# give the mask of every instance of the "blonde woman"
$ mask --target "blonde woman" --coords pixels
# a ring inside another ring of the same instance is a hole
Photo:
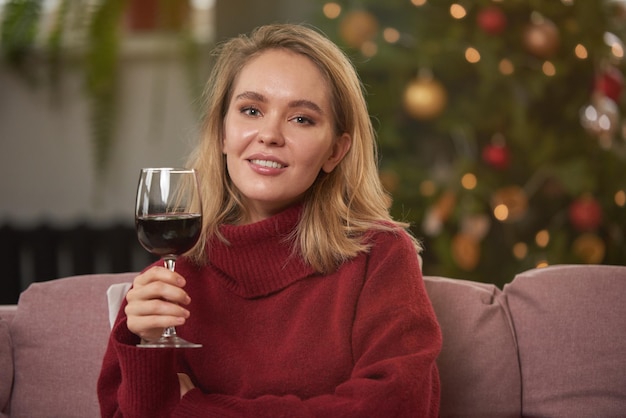
[[[389,200],[378,179],[375,139],[358,75],[342,51],[318,31],[301,25],[269,25],[221,44],[206,92],[206,113],[201,140],[189,163],[199,172],[203,198],[204,226],[200,243],[177,263],[176,273],[154,264],[135,278],[111,335],[98,386],[103,417],[197,417],[228,416],[257,417],[347,417],[438,416],[439,380],[435,361],[441,347],[441,334],[421,277],[417,242],[406,230],[407,225],[390,219]],[[135,346],[140,341],[158,339],[163,328],[175,324],[181,337],[203,344],[201,349],[148,349]]]

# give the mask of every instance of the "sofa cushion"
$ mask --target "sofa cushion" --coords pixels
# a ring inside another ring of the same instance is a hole
[[[532,270],[517,276],[513,282],[504,287],[513,320],[520,352],[523,400],[522,412],[526,416],[570,417],[574,416],[623,417],[626,410],[626,306],[624,299],[626,293],[626,267],[571,265]]]
[[[0,417],[6,417],[7,409],[10,396],[13,379],[13,362],[11,336],[10,337],[9,324],[4,319],[0,318]]]
[[[468,281],[426,276],[424,280],[442,330],[443,338],[443,345],[438,364],[441,381],[441,417],[488,417],[492,416],[505,417],[519,417],[521,413],[521,400],[520,375],[515,342],[508,315],[508,309],[499,289],[494,285]]]
[[[15,377],[11,405],[11,417],[19,418],[58,417],[72,418],[97,417],[99,413],[96,386],[102,359],[110,332],[106,293],[107,288],[114,283],[131,281],[134,274],[120,274],[79,276],[32,284],[20,297],[17,310],[11,326],[14,351]]]

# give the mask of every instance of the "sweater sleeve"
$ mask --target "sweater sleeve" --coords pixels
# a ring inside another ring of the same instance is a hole
[[[434,417],[438,416],[440,388],[436,360],[441,348],[441,333],[431,304],[425,290],[415,249],[406,234],[377,233],[369,258],[367,274],[356,309],[352,335],[354,367],[350,378],[338,385],[333,393],[302,400],[295,396],[277,396],[267,395],[254,399],[246,399],[217,394],[204,394],[197,388],[187,393],[174,410],[172,417],[374,417],[405,417],[409,416]]]
[[[102,418],[123,417],[143,417],[169,417],[175,407],[179,402],[180,391],[176,369],[175,349],[150,349],[135,347],[140,339],[128,330],[122,306],[118,318],[109,338],[109,342],[104,358],[98,382],[98,394]]]

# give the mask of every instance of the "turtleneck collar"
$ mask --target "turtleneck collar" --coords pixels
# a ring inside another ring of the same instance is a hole
[[[304,263],[299,254],[293,254],[290,237],[298,222],[302,213],[302,205],[296,205],[274,216],[256,223],[244,225],[221,225],[220,230],[229,243],[226,244],[216,239],[212,240],[208,249],[208,256],[210,265],[217,270],[218,275],[224,282],[226,287],[234,293],[245,298],[253,298],[265,296],[278,291],[297,281],[315,274],[313,268]]]

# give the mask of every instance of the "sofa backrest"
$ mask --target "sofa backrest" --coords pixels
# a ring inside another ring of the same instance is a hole
[[[626,266],[562,265],[529,271],[518,275],[511,283],[504,286],[504,291],[511,314],[519,349],[522,383],[522,415],[527,416],[564,417],[626,417],[626,301]]]
[[[441,417],[596,416],[623,416],[626,409],[626,304],[621,300],[626,293],[626,267],[581,266],[559,266],[529,271],[519,275],[501,291],[495,285],[437,277],[425,277],[425,283],[443,332],[443,347],[438,362],[442,387]],[[136,273],[80,276],[33,284],[22,294],[11,324],[11,335],[7,333],[8,324],[0,319],[0,375],[11,375],[11,366],[15,367],[10,416],[16,418],[61,416],[66,418],[99,416],[96,385],[110,328],[108,312],[107,290],[114,284],[130,282]],[[9,391],[0,383],[0,409]],[[13,344],[13,362],[7,361]],[[122,292],[111,297],[121,299]]]
[[[501,291],[495,285],[461,280],[426,276],[424,281],[442,330],[443,346],[438,361],[441,384],[441,417],[521,417],[521,380],[515,340],[506,304]]]
[[[132,281],[134,273],[80,276],[33,284],[21,294],[17,310],[11,324],[11,334],[15,372],[10,407],[10,417],[15,418],[63,417],[68,418],[98,417],[100,413],[97,400],[96,385],[110,330],[108,317],[106,292],[108,287],[115,283]]]

